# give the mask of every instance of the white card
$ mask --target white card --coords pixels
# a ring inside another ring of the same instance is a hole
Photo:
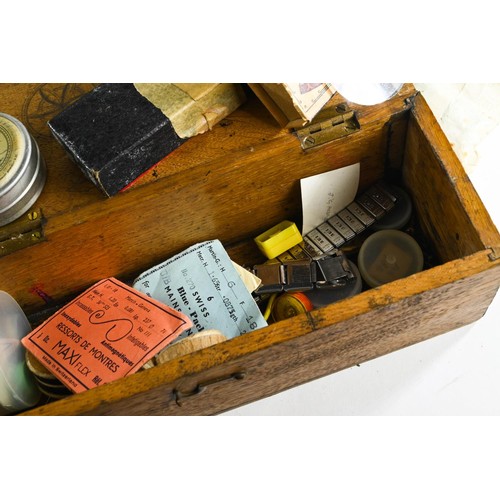
[[[343,209],[354,200],[359,186],[360,162],[352,165],[341,168],[321,174],[301,179],[301,189],[303,222],[302,235],[305,235]]]

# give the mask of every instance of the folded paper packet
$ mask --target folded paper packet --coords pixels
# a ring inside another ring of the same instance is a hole
[[[282,128],[299,128],[309,124],[336,92],[331,83],[249,83],[249,86],[266,107]]]
[[[193,324],[187,316],[149,297],[114,278],[109,278],[100,281],[60,309],[42,324],[21,340],[22,344],[40,363],[69,389],[74,392],[82,392],[134,373]]]
[[[134,280],[133,287],[146,295],[183,313],[190,318],[194,326],[177,337],[176,342],[203,330],[218,330],[229,339],[254,330],[265,327],[267,323],[250,292],[259,284],[260,280],[248,280],[248,271],[234,266],[220,240],[210,240],[193,245],[163,262],[145,271]]]

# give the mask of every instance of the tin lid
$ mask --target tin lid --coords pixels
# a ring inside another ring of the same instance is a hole
[[[290,318],[303,313],[313,310],[313,305],[307,296],[301,292],[285,292],[275,299],[272,311],[272,317],[274,321],[279,321]]]
[[[31,153],[31,142],[24,126],[15,118],[0,112],[0,196],[9,189],[9,186],[14,183],[26,167],[26,159]]]
[[[41,156],[38,146],[28,132],[25,126],[17,119],[4,113],[0,113],[0,226],[7,224],[19,217],[32,206],[40,194],[45,183],[45,165]]]
[[[409,276],[422,270],[424,262],[422,250],[414,238],[402,231],[390,229],[375,232],[363,243],[358,255],[358,268],[363,279],[368,285],[373,288],[392,281]]]

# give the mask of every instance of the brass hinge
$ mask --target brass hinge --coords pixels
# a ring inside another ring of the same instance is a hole
[[[0,258],[13,252],[30,246],[45,240],[43,228],[44,219],[41,208],[31,210],[19,219],[0,228]]]
[[[323,145],[335,139],[349,135],[360,129],[360,125],[356,118],[355,113],[348,108],[346,104],[339,104],[329,112],[332,113],[325,120],[324,115],[321,121],[311,124],[301,129],[295,130],[300,141],[302,149],[306,150]]]

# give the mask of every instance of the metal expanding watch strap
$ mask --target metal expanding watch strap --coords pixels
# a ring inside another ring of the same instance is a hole
[[[385,183],[379,182],[371,187],[359,196],[343,210],[304,236],[304,248],[307,254],[312,258],[321,256],[341,247],[366,229],[390,211],[395,205],[397,198]]]
[[[345,285],[350,280],[355,278],[346,258],[340,248],[389,212],[396,204],[397,198],[385,183],[380,182],[372,186],[341,211],[305,235],[302,242],[280,255],[272,261],[253,267],[253,272],[262,280],[262,284],[254,293],[259,294],[304,290],[316,288],[331,288]]]
[[[347,281],[355,278],[343,253],[339,251],[334,254],[324,255],[320,258],[306,258],[298,260],[288,260],[284,262],[270,263],[254,266],[254,273],[262,280],[262,284],[254,293],[259,294],[272,293],[288,291],[310,290],[314,288],[332,288],[345,285]]]

